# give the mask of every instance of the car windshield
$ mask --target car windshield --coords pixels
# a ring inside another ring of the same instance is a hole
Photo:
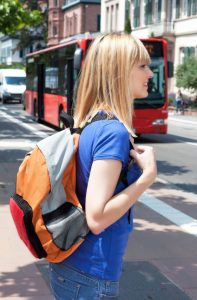
[[[25,77],[5,77],[6,83],[10,85],[25,85]]]

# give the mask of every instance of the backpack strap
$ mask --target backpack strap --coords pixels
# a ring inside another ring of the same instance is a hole
[[[92,123],[96,121],[103,120],[118,120],[117,117],[116,117],[112,114],[107,113],[103,112],[99,113],[99,112],[90,120],[92,121],[86,122],[86,123],[82,129],[81,127],[81,132],[82,132],[84,128],[85,128]]]
[[[86,124],[81,128],[74,128],[74,121],[73,117],[69,115],[65,112],[62,111],[60,114],[60,118],[61,120],[64,124],[66,128],[70,128],[71,134],[76,133],[81,134],[85,127],[86,127],[92,123],[96,121],[108,119],[108,120],[112,120],[114,119],[118,120],[113,114],[105,113],[98,113],[94,116],[90,122],[86,122]]]
[[[73,128],[74,124],[74,120],[72,116],[69,115],[65,112],[61,112],[60,117],[61,121],[64,123],[65,127],[70,128],[71,134],[75,133],[80,134],[81,134],[84,129],[85,128],[92,123],[96,121],[103,120],[107,120],[105,119],[112,120],[119,120],[113,114],[105,113],[106,112],[98,113],[93,117],[91,121],[86,123],[83,128]],[[126,188],[128,185],[128,181],[127,176],[129,169],[130,169],[133,162],[133,158],[132,160],[131,156],[126,167],[122,170],[118,180],[117,186],[121,181],[123,183]],[[130,143],[130,150],[133,149],[131,142]]]

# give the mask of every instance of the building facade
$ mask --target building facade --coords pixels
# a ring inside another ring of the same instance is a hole
[[[124,31],[125,26],[125,22],[130,18],[130,0],[102,0],[101,3],[101,32],[104,33],[104,32],[119,31],[119,32]]]
[[[65,39],[72,36],[88,32],[94,33],[100,31],[100,0],[89,1],[87,0],[49,0],[48,30],[48,46],[56,45],[61,42]]]
[[[168,43],[168,52],[167,54],[168,60],[174,62],[174,69],[183,62],[184,58],[191,55],[197,55],[197,0],[101,0],[101,32],[124,31],[126,19],[130,19],[132,31],[132,34],[139,38],[158,37],[166,39]],[[176,83],[174,78],[169,80],[169,92],[176,92]]]
[[[131,0],[131,25],[133,34],[140,38],[155,37],[162,37],[168,41],[168,59],[174,62],[174,69],[183,62],[184,58],[191,55],[197,55],[197,0]],[[169,92],[173,92],[176,91],[176,83],[174,79],[169,81]]]
[[[45,47],[47,45],[41,40],[36,40],[28,47],[18,51],[17,47],[19,42],[17,35],[13,36],[3,35],[0,38],[0,64],[12,65],[14,63],[20,63],[24,64],[26,59],[26,55],[34,51],[36,51],[40,49]]]

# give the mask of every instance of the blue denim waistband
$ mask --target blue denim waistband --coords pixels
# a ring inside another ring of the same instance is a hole
[[[64,263],[58,264],[56,264],[50,263],[50,268],[60,276],[64,277],[65,278],[71,279],[80,284],[86,283],[88,285],[96,288],[101,291],[102,290],[109,291],[117,290],[119,287],[119,282],[117,281],[112,281],[96,278],[88,274],[69,265],[64,261]]]

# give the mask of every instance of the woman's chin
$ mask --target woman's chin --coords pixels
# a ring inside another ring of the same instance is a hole
[[[148,96],[148,92],[144,92],[146,93],[141,93],[141,94],[136,96],[135,98],[134,96],[134,99],[138,99],[145,98]]]

